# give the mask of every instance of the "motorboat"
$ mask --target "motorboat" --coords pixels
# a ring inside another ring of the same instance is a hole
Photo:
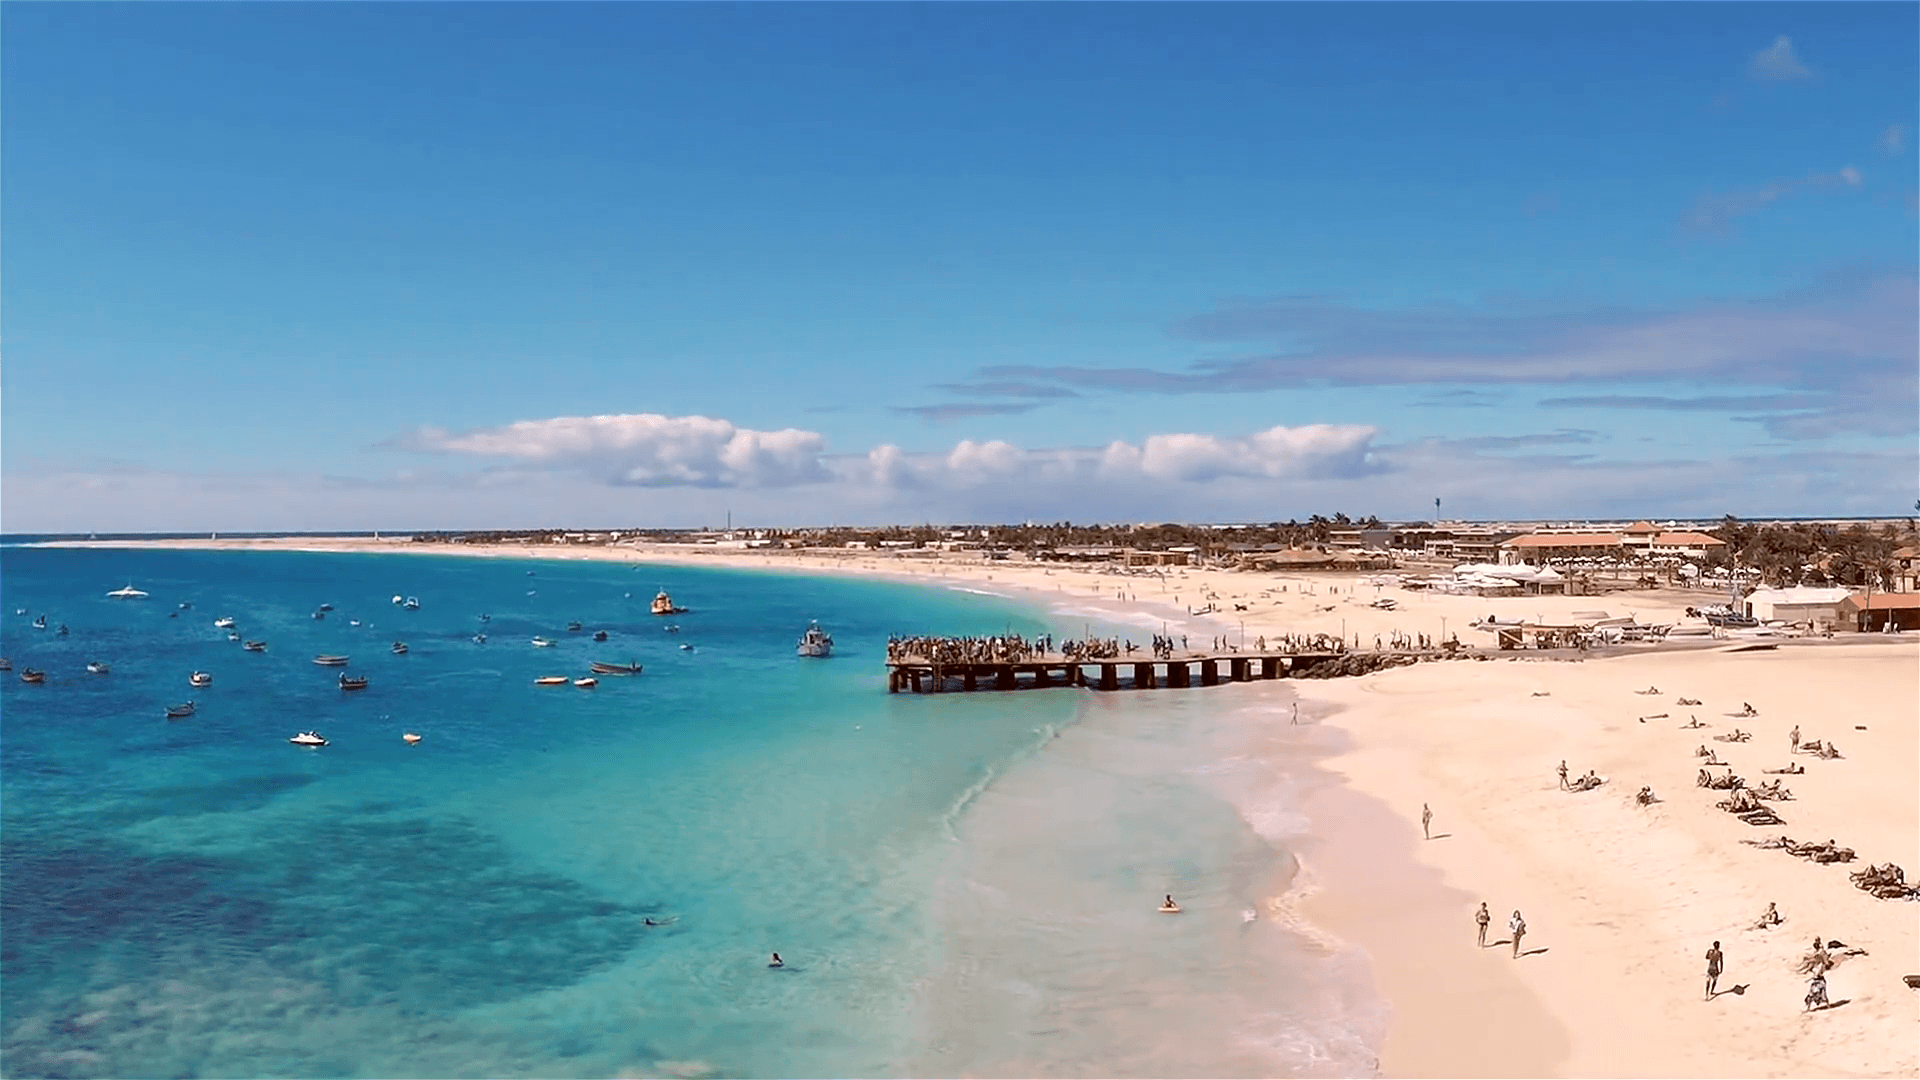
[[[357,627],[361,625],[361,620],[357,619],[350,619],[350,626]]]
[[[604,642],[609,639],[609,635],[607,631],[601,630],[593,633],[592,640],[599,642]]]
[[[591,677],[581,677],[573,680],[573,685],[580,688],[593,688],[597,686],[598,680]]]
[[[422,736],[416,733],[411,732],[403,733],[403,740],[410,745],[415,745],[422,741]]]
[[[236,631],[229,631],[226,638],[231,641],[241,641],[241,635]]]
[[[193,607],[191,602],[182,602],[177,605],[177,610],[189,610]]]
[[[189,679],[190,685],[197,687],[206,687],[212,684],[213,678],[210,673],[196,671],[191,673]]]
[[[312,615],[313,620],[324,620],[326,617],[326,612],[322,610],[316,610]]]
[[[46,615],[42,614],[35,619],[32,624],[33,628],[45,630],[48,626],[48,621]]]
[[[124,587],[107,593],[107,597],[122,599],[144,598],[148,597],[149,593],[134,588],[130,582]]]
[[[543,637],[536,636],[531,639],[531,644],[535,647],[554,647],[555,642]]]
[[[534,681],[535,685],[565,685],[570,681],[568,677],[564,676],[545,676],[537,677]]]
[[[666,591],[663,589],[658,592],[651,605],[651,614],[661,616],[685,613],[688,609],[676,606]]]
[[[328,740],[315,731],[304,731],[292,737],[288,741],[295,745],[311,747],[323,747],[329,745]]]
[[[349,691],[366,689],[369,684],[369,678],[365,676],[353,676],[343,673],[338,678],[339,687],[343,690]]]
[[[474,635],[473,640],[474,642],[480,644],[485,644],[487,641],[487,635],[483,633]]]
[[[616,664],[596,661],[591,663],[590,668],[593,673],[599,675],[639,675],[642,670],[642,665],[638,663],[624,664]]]
[[[583,630],[583,624],[578,620],[568,622],[567,629],[570,632],[579,632]]]
[[[409,649],[408,645],[402,641],[395,641],[391,647],[391,652],[396,655],[404,655],[408,653]]]
[[[262,652],[266,651],[267,642],[263,641],[251,640],[243,642],[243,650],[253,652]]]
[[[418,610],[421,606],[420,601],[414,597],[407,597],[402,605],[405,610]]]
[[[36,684],[41,684],[45,682],[45,673],[28,667],[21,672],[20,678],[23,683]]]
[[[319,655],[314,658],[313,663],[320,666],[339,667],[346,666],[349,662],[349,657],[344,655]]]
[[[236,620],[229,616],[216,619],[213,624],[216,628],[225,629],[233,628],[236,624]]]
[[[817,621],[813,621],[798,643],[798,655],[802,657],[823,658],[832,656],[833,642],[830,634],[821,628]]]
[[[0,657],[0,671],[11,671],[13,668],[11,659],[7,657]]]
[[[689,643],[682,643],[679,647],[682,651],[686,651],[690,652],[695,651],[693,645]]]
[[[330,603],[322,603],[317,610],[324,612],[330,612],[334,610],[334,606]]]
[[[404,599],[400,594],[395,594],[391,599],[391,603],[395,606],[400,606],[404,603]]]
[[[86,665],[86,669],[90,674],[103,675],[111,673],[111,669],[108,664],[100,662],[91,662]]]
[[[196,712],[196,706],[194,702],[187,702],[182,704],[165,707],[165,715],[167,719],[178,719],[190,717]]]

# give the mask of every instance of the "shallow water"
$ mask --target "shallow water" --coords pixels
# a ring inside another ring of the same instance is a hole
[[[1370,1020],[1349,964],[1271,922],[1239,915],[1285,885],[1289,860],[1250,824],[1233,759],[1245,717],[1194,695],[886,695],[882,661],[887,633],[1076,630],[1082,623],[981,592],[689,568],[427,557],[18,549],[0,551],[0,653],[49,672],[48,686],[4,682],[0,750],[0,1045],[10,1073],[71,1076],[844,1075],[1317,1075],[1364,1070]],[[585,689],[533,686],[538,674],[583,674],[588,659],[641,660],[646,673]],[[796,659],[792,643],[811,617],[835,633],[833,660]],[[312,655],[345,652],[373,686],[347,695]],[[225,614],[270,651],[249,655],[210,624]],[[659,620],[645,606],[662,585],[693,612]],[[1160,918],[1150,901],[1177,891],[1190,914]],[[73,629],[66,639],[27,627],[41,610]],[[284,741],[308,727],[333,741],[317,752]],[[152,596],[131,602],[103,597],[129,579]],[[194,698],[193,719],[164,721],[161,706]],[[421,597],[418,612],[391,606],[394,593]],[[193,669],[214,673],[212,688],[187,687]]]

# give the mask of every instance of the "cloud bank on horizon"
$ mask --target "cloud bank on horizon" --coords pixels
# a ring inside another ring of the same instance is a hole
[[[744,22],[704,9],[475,7],[457,36],[374,9],[319,8],[298,31],[266,10],[22,8],[1,41],[9,88],[5,396],[0,399],[0,528],[7,532],[581,526],[1032,520],[1275,520],[1331,512],[1506,517],[1900,514],[1920,495],[1920,215],[1907,145],[1920,116],[1912,7],[1415,7],[1385,30],[1367,8],[1226,5],[1127,9],[758,9]],[[354,75],[393,54],[410,58],[376,88]],[[498,73],[488,92],[448,98],[474,70]],[[105,173],[80,145],[124,149]]]

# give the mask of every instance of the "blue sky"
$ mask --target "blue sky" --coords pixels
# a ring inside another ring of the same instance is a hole
[[[1900,514],[1916,489],[1916,10],[1898,4],[568,5],[10,5],[0,51],[1,326],[0,526],[8,530],[385,527],[753,521],[1281,519],[1321,512],[1474,516]]]

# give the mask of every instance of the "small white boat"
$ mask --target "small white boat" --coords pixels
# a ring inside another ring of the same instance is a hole
[[[236,620],[232,617],[223,617],[215,620],[213,624],[216,628],[225,629],[233,628],[236,624]]]
[[[391,647],[391,652],[396,655],[404,655],[408,653],[409,649],[408,645],[402,641],[395,641]]]
[[[236,631],[229,631],[226,638],[231,641],[241,641],[241,635]]]
[[[682,643],[679,647],[682,651],[686,651],[690,652],[695,651],[694,646],[689,643]]]
[[[350,657],[343,655],[320,655],[315,657],[313,661],[316,665],[334,667],[342,667],[347,665]]]
[[[192,702],[187,702],[182,704],[165,707],[165,714],[167,719],[179,719],[193,716],[196,710],[196,705]]]
[[[484,644],[487,642],[487,635],[483,633],[474,635],[473,640],[475,643]]]
[[[37,617],[31,625],[36,629],[40,629],[45,630],[48,626],[48,622],[47,618],[44,614]]]
[[[357,619],[350,619],[350,626],[357,627],[361,625],[361,621]]]
[[[539,677],[534,680],[535,685],[566,685],[570,680],[565,676],[545,676]]]
[[[203,687],[210,686],[213,680],[211,674],[204,672],[196,671],[190,674],[190,685],[197,687]]]
[[[407,597],[402,606],[408,610],[418,610],[421,605],[420,601],[414,597]]]
[[[584,677],[573,680],[573,685],[582,688],[593,688],[597,686],[598,679],[590,677]]]
[[[410,745],[418,744],[422,740],[422,736],[416,733],[409,732],[403,734],[403,740]]]
[[[296,745],[312,747],[323,747],[328,745],[328,740],[315,731],[304,731],[289,739],[289,742]]]
[[[111,670],[109,665],[99,662],[91,662],[86,665],[86,669],[89,673],[99,675],[109,674]]]
[[[833,646],[831,635],[822,629],[817,621],[813,621],[798,643],[798,655],[802,657],[822,658],[831,657]]]
[[[131,599],[136,598],[144,598],[150,596],[147,592],[136,589],[129,582],[124,588],[111,591],[106,594],[109,598]]]
[[[391,598],[391,603],[395,606],[400,606],[404,603],[404,599],[401,595],[397,594]]]
[[[1182,907],[1169,896],[1158,909],[1159,912],[1165,914],[1178,914],[1182,912]]]
[[[243,643],[243,650],[253,652],[262,652],[266,651],[266,641],[247,641]]]
[[[531,644],[535,647],[554,647],[555,642],[551,640],[537,636],[531,639]]]

